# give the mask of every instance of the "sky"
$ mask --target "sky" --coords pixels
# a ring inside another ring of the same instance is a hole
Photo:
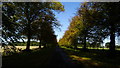
[[[70,23],[70,18],[71,20],[73,16],[74,17],[77,11],[77,10],[80,6],[80,2],[62,2],[62,3],[64,6],[65,11],[63,12],[57,13],[56,11],[55,14],[57,19],[61,25],[60,28],[60,30],[56,28],[54,29],[55,31],[56,36],[57,34],[57,39],[58,41],[61,37],[62,39],[62,37],[67,29]]]

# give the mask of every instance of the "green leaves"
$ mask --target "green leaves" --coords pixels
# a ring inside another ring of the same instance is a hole
[[[16,22],[15,12],[14,7],[15,7],[13,3],[3,3],[2,10],[3,10],[2,17],[2,30],[3,28],[2,32],[2,36],[5,41],[3,42],[7,41],[5,42],[12,43],[18,41],[18,40],[20,37],[18,34],[17,36],[19,29],[18,30],[19,24],[17,23]]]

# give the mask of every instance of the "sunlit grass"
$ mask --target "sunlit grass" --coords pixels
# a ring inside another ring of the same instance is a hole
[[[98,49],[102,50],[100,49],[108,50],[110,48],[100,48],[94,47],[96,48],[90,47],[86,47],[89,49]],[[83,48],[79,46],[78,46],[78,48]]]
[[[82,57],[74,55],[70,55],[71,59],[72,57],[73,62],[74,60],[77,61],[78,64],[82,64],[81,63],[87,68],[91,67],[96,66],[98,67],[102,65],[102,63],[98,61],[93,60],[90,58],[86,57]]]
[[[17,48],[22,50],[26,49],[26,46],[14,46]],[[34,49],[39,48],[39,46],[30,46],[30,49]],[[4,49],[0,47],[0,52],[4,52]],[[7,46],[10,47],[12,46]],[[42,47],[43,49],[43,46]]]
[[[16,48],[19,48],[23,50],[26,49],[26,46],[16,46]],[[31,49],[39,48],[39,46],[30,46],[30,50]]]
[[[84,57],[80,57],[75,55],[70,55],[70,57],[74,60],[85,61],[91,60],[91,58]]]
[[[101,48],[97,47],[99,48],[95,47],[96,48],[90,47],[86,47],[89,49],[94,49],[105,50],[109,50],[109,48]],[[116,50],[120,50],[120,48],[116,48]],[[79,46],[78,46],[78,48],[83,48]]]

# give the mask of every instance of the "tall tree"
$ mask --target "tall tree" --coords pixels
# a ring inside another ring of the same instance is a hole
[[[18,20],[22,25],[22,32],[21,30],[22,34],[22,35],[27,36],[28,42],[27,40],[27,45],[26,50],[29,50],[30,48],[30,39],[33,37],[31,36],[35,33],[31,33],[32,29],[32,25],[31,25],[35,20],[39,20],[42,16],[42,21],[40,22],[47,21],[45,19],[45,15],[51,15],[49,14],[53,15],[49,12],[52,12],[54,10],[60,12],[60,11],[64,11],[62,4],[59,2],[38,2],[40,3],[36,2],[34,3],[30,2],[26,2],[24,3],[15,3],[16,7],[17,5],[16,11],[16,15],[18,15],[19,19]],[[53,23],[52,21],[51,23]],[[34,7],[35,6],[37,7]]]
[[[110,36],[110,48],[109,46],[110,51],[115,51],[115,37],[120,35],[119,33],[120,33],[119,29],[120,31],[120,23],[119,25],[120,20],[119,19],[120,15],[119,11],[120,12],[119,8],[120,10],[120,7],[117,5],[120,5],[120,2],[111,2],[109,3],[94,3],[93,8],[95,8],[99,10],[99,11],[102,15],[103,16],[102,19],[98,19],[100,20],[98,24],[100,29],[102,30],[102,32],[108,36]],[[99,14],[98,17],[100,17],[101,18]]]
[[[79,9],[78,12],[78,14],[81,18],[82,24],[79,25],[79,27],[82,26],[82,28],[78,28],[83,30],[81,32],[80,30],[80,35],[83,36],[83,45],[84,43],[83,49],[86,50],[87,48],[86,47],[86,43],[89,38],[89,36],[87,36],[91,33],[91,29],[93,26],[91,20],[92,20],[91,17],[92,13],[91,12],[91,8],[90,10],[91,3],[85,3],[87,2],[83,3],[82,4]]]
[[[108,14],[107,21],[106,19],[107,24],[110,24],[108,25],[110,26],[106,25],[108,29],[110,32],[110,50],[113,51],[115,50],[115,38],[116,34],[120,32],[120,31],[118,31],[120,28],[120,19],[119,21],[120,15],[120,9],[119,11],[120,7],[117,5],[120,5],[120,2],[116,3],[118,2],[114,3],[106,3],[105,5],[105,9],[107,16]]]

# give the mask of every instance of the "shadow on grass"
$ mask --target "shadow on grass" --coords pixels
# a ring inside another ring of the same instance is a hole
[[[120,68],[120,52],[118,51],[117,51],[113,54],[112,54],[107,50],[96,50],[94,49],[85,51],[81,49],[79,49],[75,50],[70,48],[64,48],[66,47],[63,48],[64,50],[69,56],[73,61],[74,62],[78,62],[76,63],[81,64],[82,63],[85,68]]]
[[[46,68],[44,67],[49,64],[50,61],[49,61],[52,56],[52,54],[54,50],[54,48],[44,48],[46,49],[43,49],[39,50],[41,49],[36,49],[29,52],[23,52],[9,56],[6,56],[2,58],[2,62],[3,60],[2,64],[2,68],[44,68],[42,67]]]

